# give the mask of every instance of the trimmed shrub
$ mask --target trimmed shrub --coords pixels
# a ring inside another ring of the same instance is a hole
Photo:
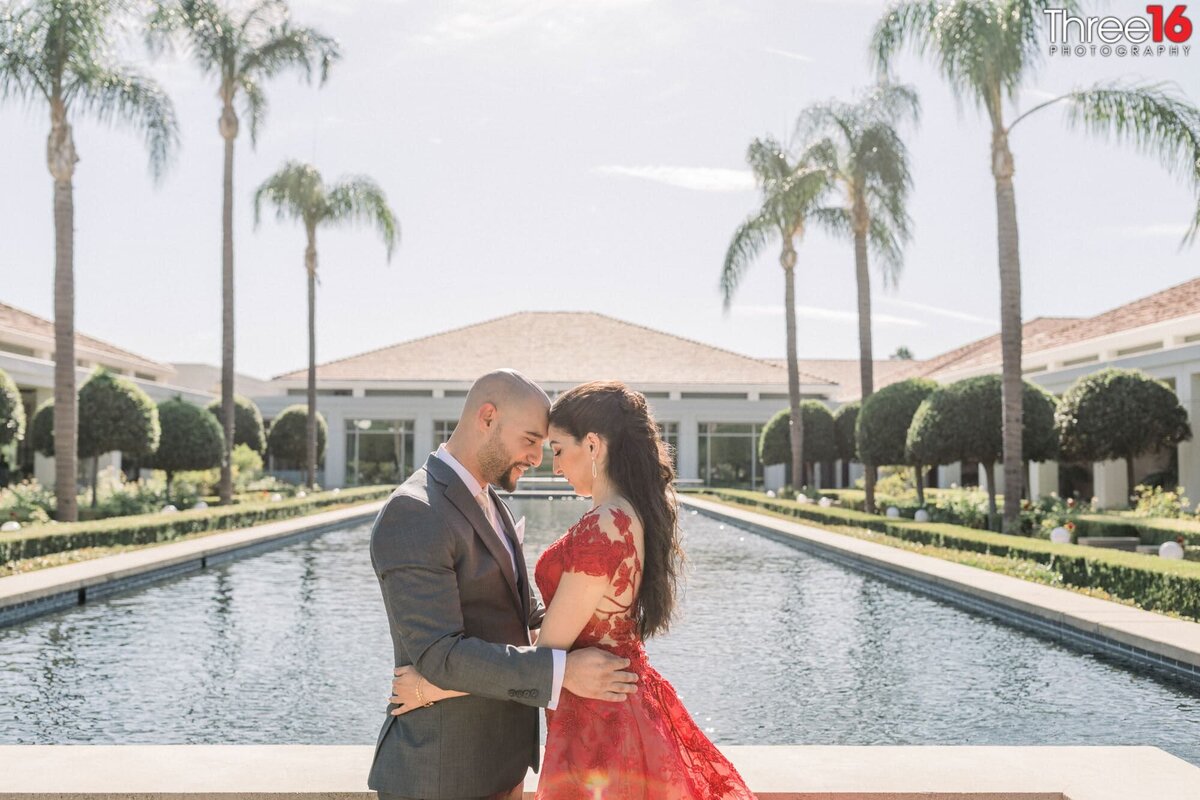
[[[841,406],[833,413],[834,423],[835,445],[837,457],[844,462],[859,461],[857,446],[856,425],[861,406],[859,400]]]
[[[151,399],[139,386],[104,369],[99,369],[93,373],[80,389],[78,399],[79,422],[77,452],[81,459],[91,459],[92,477],[92,507],[97,506],[97,466],[99,456],[115,450],[136,457],[149,455],[159,446],[160,430],[157,408]]]
[[[883,387],[863,401],[856,425],[856,440],[858,453],[864,462],[879,465],[913,465],[906,452],[906,443],[909,429],[915,412],[924,399],[939,388],[935,381],[924,378],[912,378]]]
[[[818,401],[809,399],[801,402],[801,413],[804,429],[802,452],[802,461],[805,465],[837,459],[833,416],[826,406]],[[758,446],[760,460],[764,465],[791,464],[790,425],[790,410],[785,408],[772,417],[763,429]],[[804,479],[792,483],[805,484]]]
[[[912,378],[891,384],[879,390],[863,401],[856,423],[856,440],[858,453],[865,464],[873,466],[910,465],[916,467],[915,479],[918,502],[924,502],[924,489],[919,462],[911,461],[906,448],[906,440],[913,416],[920,404],[939,387],[935,381],[924,378]]]
[[[23,402],[15,383],[6,372],[0,369],[0,447],[15,441],[20,441],[25,437],[26,419]]]
[[[261,456],[266,450],[266,439],[262,417],[258,407],[249,399],[241,395],[235,395],[234,432],[234,446],[245,445]],[[223,417],[220,397],[207,404],[206,409],[216,417],[223,430]]]
[[[161,437],[158,449],[150,459],[150,465],[166,472],[166,497],[170,500],[171,483],[175,473],[180,471],[208,469],[220,465],[224,455],[224,434],[216,418],[202,408],[176,397],[162,402],[157,406],[161,428]]]
[[[1055,422],[1064,456],[1069,460],[1092,461],[1125,459],[1128,492],[1132,494],[1135,486],[1133,462],[1137,456],[1162,448],[1174,447],[1192,436],[1186,412],[1171,389],[1165,384],[1140,371],[1109,368],[1082,377],[1066,392],[1056,410]]]
[[[934,546],[1034,561],[1060,573],[1065,583],[1074,587],[1101,589],[1116,597],[1128,600],[1147,610],[1169,611],[1200,620],[1200,563],[1070,544],[1059,544],[1017,535],[979,531],[943,523],[923,523],[885,518],[854,511],[766,498],[755,492],[710,488],[698,494],[737,504],[757,508],[780,515],[810,520],[827,525],[851,525],[909,541]]]
[[[990,514],[996,513],[994,464],[1003,458],[1002,425],[1001,378],[998,374],[969,378],[941,387],[927,397],[917,409],[907,435],[906,451],[912,462],[928,465],[950,464],[959,461],[978,461],[987,476]],[[1054,427],[1054,398],[1045,390],[1025,380],[1023,396],[1023,458],[1028,461],[1049,461],[1057,456],[1057,440]]]
[[[268,436],[268,446],[270,454],[277,458],[303,463],[307,460],[307,404],[296,404],[283,409],[272,422]],[[323,458],[328,432],[326,421],[319,411],[316,415],[317,425],[317,458],[318,462]]]
[[[0,535],[0,563],[88,547],[149,544],[174,540],[190,534],[241,528],[299,516],[338,505],[348,505],[387,497],[394,490],[393,486],[374,486],[312,494],[300,499],[248,503],[168,514],[149,514],[86,522],[51,524]]]
[[[37,407],[29,427],[30,446],[38,453],[46,457],[53,458],[55,453],[53,399],[48,399]]]

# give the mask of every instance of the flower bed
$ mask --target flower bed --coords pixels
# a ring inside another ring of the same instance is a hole
[[[389,495],[394,486],[373,486],[336,491],[327,491],[289,500],[257,502],[168,513],[144,514],[86,522],[41,524],[14,532],[0,534],[0,563],[46,555],[86,547],[148,544],[171,541],[190,534],[242,528],[383,498]]]
[[[1064,584],[1082,588],[1098,588],[1118,598],[1127,599],[1148,610],[1171,611],[1193,618],[1200,618],[1200,562],[1161,559],[1155,556],[1051,542],[1042,539],[976,530],[959,525],[933,522],[919,523],[904,519],[890,519],[849,509],[768,498],[760,493],[742,490],[709,489],[694,493],[699,496],[829,525],[852,525],[905,540],[934,546],[1024,559],[1044,565],[1062,574]]]

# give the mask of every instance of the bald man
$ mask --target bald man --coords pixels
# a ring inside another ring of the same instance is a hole
[[[619,702],[636,689],[636,675],[623,671],[629,662],[597,648],[567,652],[533,646],[546,609],[533,593],[512,516],[491,485],[512,491],[522,473],[540,463],[548,426],[549,398],[536,384],[514,370],[498,370],[478,378],[468,394],[455,433],[393,493],[374,522],[370,552],[388,616],[397,667],[411,666],[432,685],[469,694],[404,710],[391,703],[379,736],[368,784],[383,800],[414,799],[519,798],[526,770],[539,767],[538,707],[555,708],[562,687],[582,697]]]

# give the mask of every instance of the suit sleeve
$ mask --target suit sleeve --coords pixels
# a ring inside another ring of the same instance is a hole
[[[393,631],[422,677],[443,688],[542,708],[551,701],[554,669],[551,650],[499,644],[465,636],[451,538],[443,535],[442,524],[423,499],[400,494],[391,497],[376,519],[371,538],[371,555]]]

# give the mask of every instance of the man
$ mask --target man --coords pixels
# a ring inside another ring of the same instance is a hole
[[[470,694],[393,717],[393,704],[379,736],[368,784],[382,799],[520,798],[524,775],[539,762],[538,707],[555,708],[562,687],[581,697],[619,701],[636,690],[636,675],[623,671],[629,661],[596,648],[569,652],[535,647],[532,632],[540,628],[545,609],[534,596],[512,517],[490,484],[513,490],[520,475],[539,464],[548,427],[549,398],[537,385],[516,371],[500,370],[481,377],[468,393],[460,420],[450,440],[393,493],[375,520],[371,541],[372,562],[381,586],[398,667],[410,665],[436,686]]]

